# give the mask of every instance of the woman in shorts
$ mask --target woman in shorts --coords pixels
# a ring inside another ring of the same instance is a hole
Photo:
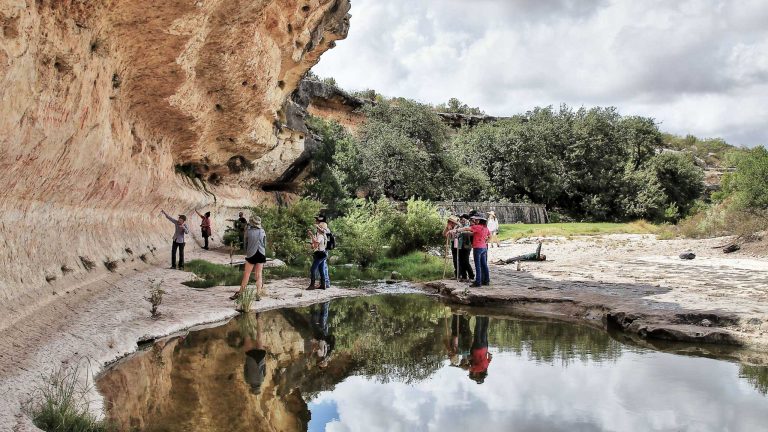
[[[246,255],[244,267],[244,272],[239,291],[229,298],[236,301],[244,291],[250,279],[251,272],[254,272],[257,290],[258,295],[264,295],[262,274],[263,266],[266,261],[266,234],[261,223],[261,218],[256,216],[250,219],[246,228],[244,238],[244,248],[246,251]]]

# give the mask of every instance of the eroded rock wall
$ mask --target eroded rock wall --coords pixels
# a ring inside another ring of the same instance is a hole
[[[195,229],[199,221],[192,209],[203,208],[214,212],[218,229],[242,207],[274,199],[261,185],[277,180],[304,151],[305,132],[288,126],[284,105],[306,71],[348,31],[349,0],[172,0],[160,2],[129,0],[0,0],[0,241],[0,324],[51,294],[59,286],[72,287],[105,271],[104,261],[124,262],[169,245],[172,226],[158,214],[161,207],[174,214],[186,213]],[[90,271],[81,256],[96,264]]]

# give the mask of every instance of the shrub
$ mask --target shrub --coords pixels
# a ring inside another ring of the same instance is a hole
[[[379,218],[374,211],[375,207],[369,203],[358,199],[345,216],[331,222],[331,228],[339,244],[337,255],[342,262],[358,264],[363,267],[368,267],[382,256],[382,242]]]
[[[443,243],[442,231],[444,226],[443,221],[439,214],[436,206],[427,201],[412,199],[407,202],[406,214],[397,218],[397,223],[394,227],[390,242],[389,257],[396,257],[402,256],[414,251],[425,250],[430,247],[438,246]]]
[[[24,412],[31,418],[34,425],[46,432],[98,432],[115,430],[105,422],[98,420],[91,412],[88,396],[90,389],[88,381],[82,385],[79,381],[80,364],[73,367],[64,366],[43,377],[41,382],[22,406]],[[90,373],[87,368],[86,374]]]
[[[310,255],[307,244],[308,240],[306,230],[314,225],[314,218],[322,208],[322,203],[308,199],[301,199],[289,205],[273,207],[261,206],[252,208],[252,215],[261,217],[263,226],[266,232],[268,249],[268,255],[279,258],[290,264],[297,264],[306,263]]]
[[[242,292],[236,301],[239,310],[246,313],[250,311],[254,301],[259,301],[260,297],[255,286],[248,285]]]
[[[162,302],[163,296],[165,292],[161,287],[162,283],[162,279],[158,281],[154,279],[150,279],[150,285],[149,296],[144,299],[151,304],[151,314],[154,319],[160,316],[158,309],[159,306]]]

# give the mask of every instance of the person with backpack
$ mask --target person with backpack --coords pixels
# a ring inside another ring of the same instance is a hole
[[[312,246],[313,254],[313,262],[310,269],[310,283],[307,290],[324,289],[330,288],[330,281],[327,263],[328,254],[327,250],[328,242],[328,235],[330,232],[326,223],[324,221],[316,223],[314,233],[310,228],[307,232]],[[320,275],[320,286],[316,288],[315,283],[316,274]]]

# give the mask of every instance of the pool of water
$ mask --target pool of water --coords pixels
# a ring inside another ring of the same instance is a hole
[[[192,332],[182,337],[165,339],[112,367],[96,382],[108,406],[108,417],[123,430],[164,431],[694,431],[768,431],[768,369],[708,358],[678,355],[620,343],[603,331],[571,324],[494,315],[499,312],[454,309],[435,299],[419,295],[380,295],[369,297],[342,299],[306,308],[286,309],[239,317],[222,326]]]

